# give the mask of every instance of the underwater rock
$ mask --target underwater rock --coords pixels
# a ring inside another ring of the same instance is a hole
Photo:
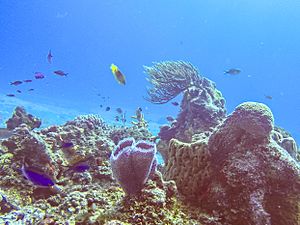
[[[29,165],[38,168],[44,168],[46,164],[51,164],[54,155],[51,150],[41,136],[33,131],[31,131],[29,127],[24,124],[16,128],[14,134],[8,139],[3,141],[2,144],[4,146],[8,149],[8,151],[14,154],[14,158],[15,162],[20,162],[25,158]]]
[[[87,115],[82,115],[77,117],[73,120],[67,122],[65,125],[72,125],[77,127],[82,128],[87,132],[91,130],[99,129],[100,127],[104,130],[108,129],[108,127],[101,117],[97,115],[91,114]]]
[[[134,138],[128,138],[119,142],[119,143],[115,149],[112,153],[110,160],[112,168],[113,175],[126,193],[127,194],[134,194],[140,191],[143,187],[147,180],[149,176],[153,166],[156,166],[155,162],[156,149],[156,145],[150,142],[142,141],[135,142]]]
[[[162,126],[158,135],[161,139],[160,142],[164,142],[164,144],[157,143],[160,146],[166,146],[173,137],[180,141],[187,142],[191,142],[196,134],[207,133],[207,137],[224,119],[226,114],[225,104],[225,100],[222,96],[221,92],[216,89],[215,83],[205,78],[204,77],[200,87],[193,86],[187,89],[184,93],[183,99],[180,106],[181,108],[180,112],[176,119],[176,123],[174,123],[170,126]],[[157,148],[162,155],[165,161],[168,161],[168,148]]]
[[[163,181],[161,174],[157,170],[147,182],[144,187],[138,195],[130,195],[124,196],[124,192],[119,188],[113,185],[111,185],[104,195],[100,196],[102,202],[101,205],[96,202],[97,198],[94,198],[97,205],[94,210],[82,215],[78,216],[77,224],[81,225],[88,224],[117,224],[121,225],[138,224],[175,224],[179,225],[186,224],[199,224],[196,219],[189,214],[188,209],[183,206],[177,197],[178,193],[174,181]],[[112,201],[110,208],[106,207],[108,202]],[[111,196],[108,199],[106,195]],[[195,211],[196,213],[200,211]],[[217,225],[221,224],[213,224]]]
[[[16,107],[11,118],[6,121],[7,129],[12,130],[22,124],[26,124],[30,130],[33,130],[34,128],[38,128],[40,127],[42,122],[39,118],[35,117],[32,115],[27,113],[24,107],[19,106],[17,107]]]
[[[169,141],[173,138],[175,137],[176,133],[176,128],[171,126],[167,124],[166,125],[162,125],[160,128],[160,130],[158,134],[158,136],[159,136],[161,140],[168,141]]]
[[[181,110],[179,114],[176,119],[177,122],[173,124],[171,128],[167,129],[164,127],[161,128],[160,133],[160,138],[167,141],[173,138],[183,141],[187,142],[191,141],[194,134],[200,133],[208,131],[210,132],[225,118],[226,112],[225,105],[225,101],[222,96],[221,92],[216,89],[215,83],[205,78],[204,77],[200,87],[195,86],[191,87],[184,91],[184,95],[180,106]],[[171,136],[173,133],[176,135]],[[172,133],[169,132],[172,130]]]
[[[297,146],[296,142],[291,135],[282,128],[276,127],[275,127],[272,133],[272,137],[277,144],[278,144],[284,149],[296,160],[300,162],[300,152]]]
[[[274,118],[269,108],[263,104],[251,102],[247,102],[238,106],[232,114],[212,133],[207,143],[205,140],[189,144],[182,143],[177,140],[171,140],[169,148],[169,160],[166,166],[165,178],[175,180],[178,190],[185,198],[189,202],[197,205],[208,212],[218,217],[223,225],[241,224],[248,225],[272,225],[299,224],[300,206],[300,166],[292,156],[271,138],[274,131]],[[204,155],[202,161],[199,156]]]
[[[45,216],[45,212],[41,209],[30,206],[26,207],[25,207],[19,210],[15,210],[10,212],[10,213],[4,215],[0,215],[0,224],[12,224],[16,225],[31,224],[38,224],[38,222],[41,222]]]

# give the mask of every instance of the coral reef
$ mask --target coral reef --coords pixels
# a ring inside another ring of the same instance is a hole
[[[221,92],[216,89],[216,84],[206,78],[201,77],[201,82],[198,82],[184,90],[183,94],[183,98],[180,105],[180,111],[176,119],[169,125],[164,125],[160,127],[160,131],[158,134],[160,141],[158,144],[158,149],[166,162],[168,159],[168,152],[167,148],[162,148],[159,146],[168,146],[170,140],[173,138],[186,142],[191,142],[192,140],[196,140],[198,134],[209,136],[216,126],[223,121],[226,115],[225,100],[222,96]]]
[[[40,119],[35,117],[32,115],[27,113],[24,107],[19,106],[15,108],[15,109],[12,117],[6,121],[7,129],[12,130],[22,124],[26,124],[30,130],[34,129],[35,128],[39,128],[41,125],[41,121]]]
[[[230,115],[226,116],[225,101],[213,82],[199,75],[198,71],[189,63],[178,61],[159,63],[145,69],[153,86],[149,91],[149,101],[156,103],[166,103],[182,92],[183,96],[177,118],[167,125],[161,127],[159,135],[160,141],[155,144],[156,139],[148,129],[147,124],[139,108],[136,114],[136,120],[131,127],[118,127],[107,124],[97,115],[80,116],[60,126],[54,125],[41,130],[33,129],[40,126],[41,121],[26,112],[24,108],[17,107],[11,119],[7,120],[7,127],[12,133],[0,139],[0,224],[25,224],[52,225],[65,224],[88,225],[147,224],[252,225],[300,225],[300,156],[298,147],[292,136],[283,129],[275,126],[272,112],[266,105],[254,102],[247,102],[238,106]],[[51,181],[51,187],[46,185],[41,187],[25,171],[37,172]],[[165,165],[156,170],[156,146],[165,159]]]
[[[150,140],[154,137],[153,136],[149,131],[149,130],[143,127],[133,126],[131,127],[114,127],[114,129],[111,129],[109,133],[109,138],[115,143],[113,144],[118,144],[122,139],[131,137],[137,140],[142,140],[140,139],[146,140]]]
[[[161,221],[156,224],[186,224],[192,217],[176,197],[176,189],[173,182],[164,183],[155,171],[156,161],[153,161],[149,178],[138,196],[127,197],[113,178],[110,163],[110,157],[112,150],[116,147],[111,137],[116,140],[122,136],[135,136],[140,140],[149,140],[152,134],[146,129],[139,129],[135,126],[130,128],[119,128],[107,125],[100,117],[92,115],[78,117],[60,126],[53,126],[37,131],[31,130],[26,124],[22,124],[15,128],[13,135],[1,142],[0,171],[1,178],[0,183],[2,200],[0,198],[0,224],[127,224],[131,224],[138,220],[137,224],[150,224],[154,221]],[[29,168],[36,168],[44,174],[53,177],[58,190],[54,191],[49,187],[42,188],[24,179],[21,169],[25,157]],[[69,168],[83,161],[87,165],[87,169],[77,171]],[[149,146],[147,141],[139,141],[136,146],[142,148]],[[63,143],[73,143],[64,148]],[[147,219],[143,215],[147,210]],[[121,131],[122,135],[117,135]]]
[[[226,119],[206,140],[190,144],[181,143],[175,140],[171,141],[169,150],[170,154],[166,167],[165,177],[174,180],[181,194],[190,202],[199,206],[206,211],[217,216],[223,225],[242,224],[276,224],[280,225],[289,224],[299,224],[300,206],[300,165],[291,155],[271,138],[274,128],[274,121],[272,113],[268,107],[259,103],[248,102],[240,105]],[[188,164],[184,161],[193,162]]]
[[[196,138],[198,134],[206,133],[207,136],[213,131],[215,127],[223,121],[226,115],[225,100],[220,91],[217,90],[215,83],[206,78],[201,76],[195,67],[191,63],[180,61],[165,61],[167,62],[157,63],[152,67],[145,67],[145,71],[149,76],[148,80],[152,86],[152,88],[148,90],[149,102],[162,104],[168,102],[179,94],[183,92],[183,98],[180,105],[180,112],[175,120],[169,125],[162,125],[158,134],[160,141],[158,144],[158,149],[166,162],[168,159],[168,148],[161,148],[164,146],[168,146],[170,140],[173,138],[186,142],[190,142]]]
[[[171,129],[173,129],[176,135],[172,137],[179,140],[188,142],[192,140],[192,136],[195,134],[207,132],[212,132],[215,127],[225,118],[226,112],[225,105],[225,101],[220,92],[216,88],[215,84],[211,81],[203,77],[201,87],[191,87],[184,92],[184,95],[180,106],[181,108],[180,112],[176,119],[176,123],[172,124]],[[162,131],[159,133],[162,134]]]

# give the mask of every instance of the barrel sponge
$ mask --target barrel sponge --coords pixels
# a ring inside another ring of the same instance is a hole
[[[183,195],[186,199],[194,201],[197,200],[197,196],[201,196],[200,195],[205,182],[210,174],[210,161],[209,159],[210,155],[207,149],[207,142],[203,140],[191,143],[185,143],[180,141],[176,139],[171,139],[169,146],[169,158],[167,162],[166,167],[164,174],[164,178],[167,180],[174,180],[178,189],[179,193]]]
[[[231,126],[244,130],[245,132],[257,137],[268,137],[273,129],[274,127],[274,118],[272,113],[269,107],[264,104],[255,102],[245,102],[236,107],[234,111],[229,117],[227,122],[229,122]]]

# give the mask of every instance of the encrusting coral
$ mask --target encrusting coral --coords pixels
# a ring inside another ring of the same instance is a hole
[[[7,129],[12,130],[17,127],[23,123],[27,125],[30,130],[34,129],[35,128],[39,128],[41,125],[41,121],[40,119],[35,117],[32,115],[27,113],[24,107],[21,107],[19,106],[15,108],[13,115],[10,119],[6,121]]]

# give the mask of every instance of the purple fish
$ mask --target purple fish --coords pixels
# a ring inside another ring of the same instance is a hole
[[[88,162],[84,161],[79,161],[81,162],[78,162],[74,164],[69,167],[66,172],[68,172],[72,171],[76,173],[81,173],[86,171],[90,169],[90,164],[89,166]]]
[[[75,145],[71,142],[63,142],[60,147],[61,148],[70,148],[74,146]]]
[[[66,76],[69,74],[64,72],[65,71],[60,70],[56,70],[55,72],[54,70],[54,73],[60,76]]]
[[[28,169],[25,165],[25,163],[23,163],[22,168],[21,168],[23,176],[28,180],[34,185],[40,187],[50,187],[55,185],[54,181],[47,175],[29,168]]]
[[[52,61],[52,58],[53,56],[51,52],[51,49],[50,49],[47,56],[47,60],[51,65]]]
[[[18,93],[22,93],[22,91],[21,90],[17,90]]]
[[[5,96],[11,97],[15,97],[15,95],[13,94],[8,94]]]
[[[16,86],[22,84],[22,81],[14,81],[9,84],[11,85],[15,85]]]
[[[40,72],[35,72],[35,79],[41,79],[45,78],[44,74]]]
[[[242,71],[239,69],[232,68],[223,72],[225,73],[223,74],[237,75]]]
[[[30,79],[26,79],[28,80],[25,80],[22,82],[29,83],[33,81]]]
[[[179,105],[179,103],[175,101],[176,102],[171,102],[172,105],[177,106]]]

